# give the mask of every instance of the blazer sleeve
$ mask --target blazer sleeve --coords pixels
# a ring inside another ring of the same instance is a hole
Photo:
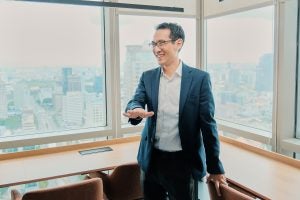
[[[141,77],[138,85],[134,95],[130,101],[129,101],[125,110],[126,113],[128,110],[132,110],[136,108],[141,108],[145,109],[146,101],[146,91],[144,81],[144,72]],[[138,118],[134,119],[130,119],[127,121],[133,125],[138,125],[142,120],[142,118]]]
[[[214,116],[215,106],[211,87],[211,83],[209,74],[205,73],[202,83],[200,94],[200,118],[201,130],[205,149],[207,169],[208,173],[213,174],[224,174],[224,169],[221,162],[219,158],[220,150],[220,145],[218,136],[217,125]]]

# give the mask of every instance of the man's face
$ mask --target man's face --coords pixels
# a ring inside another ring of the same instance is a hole
[[[160,66],[168,66],[177,61],[178,59],[178,53],[180,49],[182,46],[183,40],[179,39],[175,41],[171,41],[170,34],[170,30],[168,29],[160,29],[155,32],[155,33],[153,37],[153,42],[157,44],[154,48],[153,46],[153,52]]]

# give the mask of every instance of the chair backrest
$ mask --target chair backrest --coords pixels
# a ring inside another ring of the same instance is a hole
[[[103,189],[102,180],[99,178],[92,178],[94,179],[84,180],[82,181],[77,183],[61,186],[53,188],[42,189],[28,192],[23,195],[22,200],[102,200],[103,198]]]
[[[256,198],[253,198],[234,189],[227,185],[221,184],[220,186],[220,190],[222,197],[218,196],[213,182],[209,182],[208,185],[208,186],[210,197],[211,200],[253,200]]]
[[[140,179],[140,168],[137,163],[129,163],[131,164],[126,164],[116,167],[112,173],[109,177],[109,192],[105,194],[111,199],[124,200],[140,199],[143,198],[143,194]]]

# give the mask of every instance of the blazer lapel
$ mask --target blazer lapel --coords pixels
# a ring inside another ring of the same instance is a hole
[[[151,95],[153,106],[153,111],[155,115],[155,119],[157,115],[158,105],[158,98],[159,88],[159,84],[161,72],[161,68],[159,68],[161,67],[157,68],[153,74],[153,76],[151,78]]]
[[[190,86],[192,82],[192,74],[190,69],[183,63],[182,70],[182,76],[181,83],[180,96],[179,111],[179,115],[180,117],[183,110],[184,105],[186,101],[188,93],[189,93]]]

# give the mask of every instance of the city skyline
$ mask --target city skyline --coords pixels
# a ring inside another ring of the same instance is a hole
[[[73,69],[69,67],[67,68],[50,69],[41,71],[48,75],[41,78],[42,73],[36,75],[36,69],[22,69],[15,70],[9,69],[6,75],[5,70],[0,69],[2,75],[0,87],[1,102],[0,117],[0,136],[19,135],[36,133],[40,134],[45,132],[62,131],[72,129],[103,126],[106,124],[105,98],[102,92],[105,85],[101,76],[98,68],[89,69],[85,68],[79,69]],[[4,83],[3,79],[8,81]],[[68,73],[64,73],[67,69]]]
[[[75,127],[79,128],[83,124],[79,121],[83,119],[83,106],[89,102],[95,107],[84,107],[87,110],[92,113],[100,113],[102,121],[98,119],[96,124],[90,121],[92,120],[86,119],[86,122],[95,127],[100,124],[106,124],[104,117],[106,114],[102,92],[98,98],[96,90],[104,87],[102,83],[96,87],[95,85],[97,78],[99,83],[99,79],[104,80],[103,75],[94,75],[89,69],[83,68],[81,70],[77,69],[77,75],[72,74],[72,67],[55,69],[51,68],[52,73],[48,72],[48,79],[43,79],[43,81],[49,82],[49,78],[54,86],[48,83],[48,85],[42,84],[40,88],[35,85],[28,86],[24,81],[19,79],[18,76],[14,77],[18,82],[12,82],[12,75],[2,76],[0,87],[1,94],[8,93],[2,96],[1,102],[7,102],[7,112],[3,111],[3,103],[1,109],[0,116],[24,115],[24,118],[19,119],[23,127],[27,127],[27,131],[36,132],[40,132],[41,127],[48,127],[50,123],[52,128],[55,127],[53,120],[49,119],[49,106],[53,107],[55,103],[55,108],[50,108],[56,112],[61,112],[59,119],[64,121],[66,128],[68,123],[72,126],[72,120],[75,121]],[[264,75],[256,72],[261,70],[262,63],[268,64],[268,69],[272,69],[272,62],[262,61],[256,65],[248,64],[247,76],[243,75],[246,65],[224,63],[222,68],[224,74],[219,69],[219,64],[213,65],[217,71],[211,71],[214,69],[208,66],[208,69],[211,75],[213,84],[213,90],[217,104],[217,113],[228,113],[217,103],[227,101],[238,102],[234,96],[230,97],[228,92],[225,98],[226,91],[230,91],[230,83],[234,86],[248,80],[252,90],[258,90],[255,76],[265,77],[268,73]],[[146,68],[145,64],[138,67],[137,62],[141,62],[146,57],[150,56],[151,52],[145,48],[145,53],[140,49],[144,46],[131,46],[127,56],[132,55],[136,56],[128,58],[125,64],[130,71],[123,75],[128,79],[121,79],[128,84],[121,84],[121,104],[123,109],[134,90],[141,74]],[[64,70],[71,70],[66,78],[70,78],[70,90],[68,94],[63,92],[64,84]],[[86,77],[85,83],[81,83],[81,76],[78,74],[85,74],[87,70],[91,74]],[[219,81],[221,81],[227,84],[227,90],[219,89],[220,86]],[[41,122],[41,120],[34,122],[35,119],[45,119],[49,122]],[[83,96],[88,94],[96,94],[93,96],[88,96],[84,100]],[[231,107],[227,107],[232,113],[237,112]],[[148,68],[151,68],[154,62],[154,60],[149,63]],[[230,76],[227,74],[235,71],[236,75]],[[26,82],[36,82],[32,77]],[[5,83],[2,78],[5,77],[9,82]],[[28,73],[28,76],[36,76],[32,73]],[[224,76],[223,80],[218,80],[217,76],[221,78]],[[239,100],[241,105],[245,105],[243,101]],[[5,73],[5,70],[1,69],[0,73]],[[28,71],[28,69],[18,70],[16,71]],[[136,57],[138,51],[141,56]],[[67,130],[57,128],[53,130]],[[38,106],[36,104],[37,100],[40,101]],[[135,66],[139,68],[132,68],[129,66]],[[267,120],[271,123],[271,117]],[[19,73],[25,78],[23,73]],[[8,104],[13,102],[13,106]],[[13,71],[10,67],[9,72]],[[264,54],[262,58],[267,57]],[[268,57],[269,61],[272,57]],[[240,76],[244,80],[240,80]],[[57,77],[61,77],[60,81]],[[132,84],[132,88],[128,86]],[[271,109],[269,114],[271,116]],[[61,123],[59,126],[63,126]]]

